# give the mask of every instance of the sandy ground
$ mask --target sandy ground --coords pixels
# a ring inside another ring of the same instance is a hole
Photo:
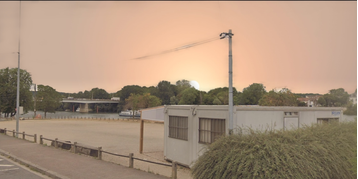
[[[172,164],[164,160],[164,128],[163,124],[155,123],[144,123],[144,141],[143,154],[139,154],[139,140],[140,124],[138,121],[106,120],[89,120],[67,119],[52,119],[50,120],[24,120],[19,122],[19,131],[29,134],[37,134],[37,136],[43,135],[46,138],[63,140],[80,143],[95,147],[102,147],[102,149],[106,151],[124,155],[128,155],[130,153],[134,153],[134,157],[145,159],[158,162]],[[162,166],[134,160],[134,168],[170,177],[171,175],[171,167]],[[111,156],[113,155],[103,154],[103,160],[123,165],[128,167],[128,159],[126,158]],[[178,179],[188,179],[192,178],[189,169],[178,166]],[[10,130],[16,129],[16,120],[11,121],[0,121],[0,128],[6,128]]]

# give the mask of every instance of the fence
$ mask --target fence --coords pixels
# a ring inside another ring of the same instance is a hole
[[[129,168],[133,168],[134,162],[134,160],[160,165],[165,166],[172,167],[172,177],[173,179],[177,179],[177,162],[173,161],[171,165],[169,164],[161,163],[142,159],[134,157],[134,153],[130,153],[128,156],[126,155],[117,154],[103,150],[102,147],[94,147],[88,146],[81,144],[76,143],[78,142],[71,143],[70,141],[66,141],[58,140],[58,138],[55,139],[55,140],[43,137],[44,136],[40,135],[39,142],[42,146],[44,144],[44,140],[50,141],[52,145],[56,148],[60,148],[69,150],[75,154],[80,153],[85,154],[96,157],[97,159],[102,160],[102,153],[104,153],[115,156],[127,158],[129,159]],[[25,136],[29,136],[34,138],[33,142],[37,143],[37,136],[36,134],[32,135],[27,134],[24,132],[15,132],[15,130],[7,130],[5,127],[4,129],[0,129],[0,133],[5,134],[3,135],[8,135],[8,133],[12,133],[12,137],[16,137],[15,134],[22,134],[22,139],[26,140],[25,139]],[[86,150],[82,150],[87,148],[87,153]]]
[[[27,134],[24,132],[20,133],[22,132],[17,132],[14,130],[10,131],[12,130],[7,130],[5,127],[4,129],[0,129],[0,133],[2,133],[6,135],[7,135],[7,131],[8,131],[13,134],[11,135],[14,137],[20,138],[18,136],[18,135],[16,136],[15,134],[22,134],[22,139],[26,140],[25,136],[33,137],[33,142],[35,142],[36,144],[37,140],[37,135],[35,134],[33,135]]]
[[[97,120],[104,120],[121,121],[119,120],[123,121],[127,120],[128,121],[138,121],[141,119],[139,118],[115,118],[97,117],[89,117],[73,116],[66,116],[50,117],[46,117],[41,116],[40,118],[36,118],[30,117],[25,118],[21,117],[20,120],[24,120],[37,119],[80,119]],[[4,119],[8,119],[12,120],[16,118],[6,118]]]

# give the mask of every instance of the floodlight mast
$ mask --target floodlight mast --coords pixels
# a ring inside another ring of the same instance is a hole
[[[228,33],[221,33],[220,35],[220,39],[224,39],[222,38],[228,37],[229,41],[229,134],[231,135],[233,132],[233,93],[232,72],[233,74],[232,67],[232,36],[234,35],[231,30],[230,28]]]

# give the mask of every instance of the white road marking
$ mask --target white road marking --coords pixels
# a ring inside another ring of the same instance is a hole
[[[16,170],[20,168],[12,168],[10,169],[6,169],[0,170],[0,172],[5,171]]]
[[[1,165],[0,163],[0,167],[10,167],[15,165]]]

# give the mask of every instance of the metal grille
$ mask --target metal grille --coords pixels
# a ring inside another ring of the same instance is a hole
[[[169,116],[169,137],[172,138],[180,139],[184,140],[188,140],[188,117],[173,116]]]
[[[199,143],[210,143],[214,142],[217,138],[225,134],[225,119],[213,119],[203,118],[199,118]]]
[[[325,124],[333,122],[338,122],[339,120],[339,118],[317,118],[317,123],[320,124]]]

